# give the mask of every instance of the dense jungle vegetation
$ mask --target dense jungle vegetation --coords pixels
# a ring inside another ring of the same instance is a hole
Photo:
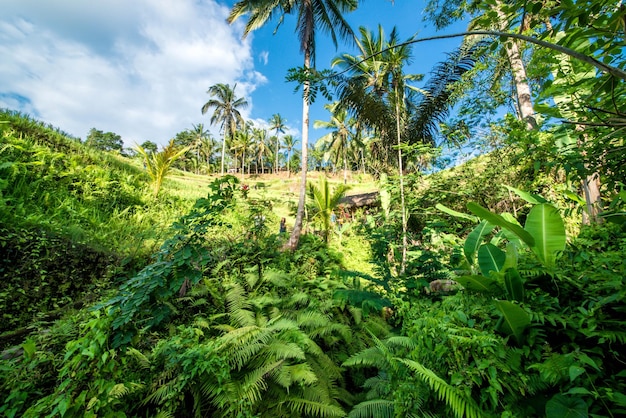
[[[229,85],[219,84],[209,89],[212,99],[201,109],[225,129],[221,144],[200,124],[174,137],[165,148],[149,142],[128,150],[118,135],[93,128],[85,142],[23,114],[5,109],[0,112],[0,415],[10,417],[610,417],[626,416],[626,210],[624,133],[626,104],[623,46],[626,10],[616,2],[503,3],[497,0],[483,4],[430,1],[427,15],[439,28],[468,15],[480,38],[469,36],[418,90],[412,83],[421,77],[402,73],[414,42],[360,28],[359,55],[340,54],[333,63],[343,74],[310,71],[306,57],[314,43],[304,38],[305,68],[289,72],[310,99],[332,96],[330,121],[314,123],[330,132],[299,154],[278,113],[269,121],[276,135],[244,121],[232,105],[243,102]],[[236,3],[230,18],[263,19],[251,2]],[[378,192],[375,202],[359,208],[346,203],[344,194]],[[450,150],[473,151],[474,158],[451,164]],[[288,231],[279,230],[280,218],[287,218]]]

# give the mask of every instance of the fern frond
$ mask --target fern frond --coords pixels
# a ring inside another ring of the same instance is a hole
[[[266,269],[263,276],[264,281],[271,283],[274,287],[279,288],[286,288],[290,287],[292,282],[290,278],[289,274],[282,270]]]
[[[306,399],[292,397],[284,403],[289,407],[289,409],[302,416],[331,417],[342,417],[347,416],[345,412],[339,405],[329,405],[324,402],[315,401]]]
[[[157,405],[162,405],[166,399],[170,399],[177,394],[178,389],[172,384],[168,383],[160,386],[141,402],[145,404],[153,403]]]
[[[275,381],[281,386],[287,389],[293,384],[296,383],[306,385],[310,385],[318,381],[318,378],[311,368],[308,363],[300,363],[295,365],[285,366],[280,368],[274,377]]]
[[[437,395],[439,399],[444,401],[452,410],[455,415],[460,418],[479,418],[485,415],[471,399],[467,399],[458,389],[450,385],[432,371],[421,364],[413,360],[398,358],[394,359],[404,364],[416,373],[420,379],[426,382]]]
[[[375,399],[362,402],[354,406],[348,415],[349,418],[393,418],[395,410],[393,401],[381,399]]]
[[[310,297],[308,293],[304,292],[297,292],[291,296],[287,302],[287,306],[290,307],[305,307],[309,305],[310,301]]]
[[[115,385],[110,389],[108,394],[110,398],[115,398],[119,399],[127,395],[130,391],[129,387],[127,387],[124,383],[120,383]]]
[[[352,367],[375,367],[382,370],[388,369],[390,365],[389,361],[379,347],[369,347],[354,355],[342,363],[343,366]]]
[[[138,350],[134,348],[131,347],[126,350],[126,354],[137,361],[142,369],[149,369],[151,365],[151,363],[149,359],[142,353]]]
[[[160,410],[154,418],[174,418],[174,414],[172,413],[173,412]]]
[[[290,342],[285,342],[278,340],[273,341],[264,348],[264,352],[265,356],[270,358],[277,359],[289,359],[304,360],[306,357],[304,352],[297,344]]]

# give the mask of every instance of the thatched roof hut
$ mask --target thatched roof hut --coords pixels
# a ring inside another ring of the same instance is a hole
[[[339,204],[342,205],[348,209],[354,209],[362,207],[369,207],[376,206],[379,201],[379,193],[377,191],[373,192],[344,196],[340,201]]]

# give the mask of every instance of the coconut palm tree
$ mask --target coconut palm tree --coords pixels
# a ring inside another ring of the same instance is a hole
[[[237,132],[235,136],[235,140],[231,147],[231,150],[235,150],[235,153],[241,155],[241,176],[243,182],[245,174],[245,169],[246,155],[249,155],[252,145],[253,139],[251,129],[247,126],[242,130]]]
[[[354,135],[351,125],[352,124],[348,117],[348,112],[344,109],[340,107],[338,102],[330,104],[324,106],[331,114],[331,121],[325,121],[316,120],[314,123],[314,128],[322,128],[331,130],[332,131],[318,139],[316,146],[325,151],[325,160],[332,159],[335,166],[340,159],[343,162],[344,184],[347,184],[347,151],[349,147],[349,142]]]
[[[288,177],[290,177],[290,171],[291,155],[292,151],[294,148],[297,141],[292,135],[285,135],[283,138],[283,145],[284,147],[287,151],[287,165]]]
[[[261,167],[261,174],[265,173],[264,172],[264,157],[270,154],[270,150],[268,144],[268,133],[266,129],[260,128],[253,128],[253,142],[256,156],[257,160],[257,165],[256,172],[258,175],[258,170],[259,164]]]
[[[372,125],[377,128],[382,138],[390,140],[395,132],[394,142],[397,149],[397,161],[400,191],[402,226],[402,251],[401,272],[405,271],[408,242],[407,237],[407,218],[404,191],[404,171],[402,155],[402,138],[406,135],[409,106],[407,102],[407,91],[410,87],[409,82],[421,79],[421,75],[405,74],[403,69],[411,60],[411,46],[405,42],[401,42],[396,27],[391,31],[388,41],[384,41],[384,33],[379,25],[377,36],[364,28],[360,28],[361,38],[357,43],[362,55],[356,57],[345,54],[333,60],[333,64],[342,66],[349,69],[352,77],[350,81],[342,90],[342,104],[357,110],[359,114],[368,112]]]
[[[221,161],[221,175],[224,176],[224,163],[227,140],[232,139],[238,127],[244,125],[244,120],[240,112],[241,109],[245,109],[248,105],[246,98],[237,98],[235,94],[236,84],[231,88],[229,84],[218,83],[210,87],[207,92],[212,98],[202,106],[202,114],[205,114],[210,108],[215,108],[210,120],[211,124],[219,124],[223,134],[222,152]]]
[[[200,160],[200,151],[203,146],[203,142],[208,135],[210,135],[209,131],[205,129],[203,124],[201,123],[197,125],[194,124],[192,130],[190,130],[193,140],[191,147],[195,150],[196,156],[196,174],[199,174]]]
[[[275,131],[276,142],[275,143],[276,147],[275,172],[278,173],[278,169],[279,163],[278,158],[280,147],[280,140],[279,133],[285,133],[286,128],[285,121],[279,113],[273,115],[269,122],[270,124],[270,129]]]
[[[200,151],[205,160],[205,164],[207,168],[207,173],[211,173],[211,160],[214,155],[218,150],[218,145],[213,136],[209,133],[204,139],[203,137],[200,148]]]
[[[232,8],[227,20],[230,24],[243,16],[248,15],[243,36],[247,36],[250,32],[263,26],[272,18],[278,16],[280,25],[285,15],[293,13],[297,15],[297,31],[300,43],[300,48],[304,55],[304,70],[308,74],[315,64],[315,36],[319,29],[329,33],[333,42],[337,47],[337,36],[348,38],[353,36],[353,32],[342,14],[357,9],[358,0],[301,0],[285,1],[263,0],[256,1],[240,0]],[[304,214],[305,209],[308,141],[310,83],[306,80],[303,85],[302,142],[302,149],[301,156],[302,164],[299,200],[295,224],[290,237],[285,247],[292,250],[296,248],[301,234]]]

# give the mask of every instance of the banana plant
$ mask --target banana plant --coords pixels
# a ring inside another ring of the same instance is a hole
[[[519,250],[526,246],[538,262],[550,272],[555,266],[557,258],[565,248],[566,238],[563,220],[557,208],[548,202],[543,197],[506,186],[510,190],[534,206],[527,216],[524,227],[509,213],[497,214],[473,202],[467,204],[467,209],[481,221],[467,236],[463,250],[470,273],[455,278],[465,289],[492,295],[505,296],[506,300],[495,300],[495,305],[502,315],[497,326],[500,331],[515,338],[516,342],[522,342],[524,330],[530,325],[530,316],[520,305],[525,299],[524,281],[517,268]],[[486,243],[486,237],[493,235],[490,241]],[[443,210],[447,213],[452,214],[451,210]],[[497,227],[499,232],[493,234]]]

